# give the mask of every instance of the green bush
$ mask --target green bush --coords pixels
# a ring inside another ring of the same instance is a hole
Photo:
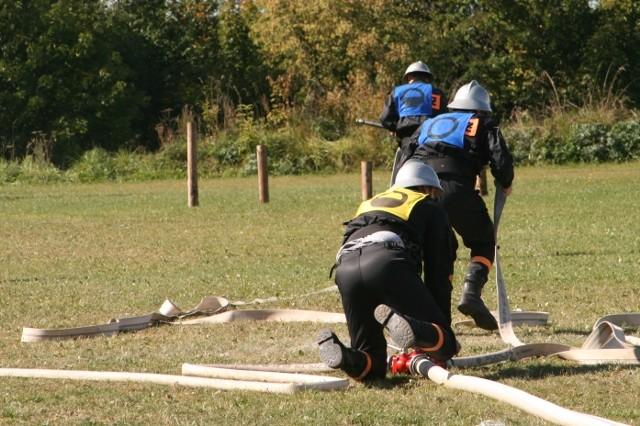
[[[4,160],[0,160],[0,184],[20,182],[25,183],[48,183],[57,182],[65,180],[65,175],[51,163],[34,159],[34,156],[28,156],[20,162],[16,161],[12,162]]]
[[[535,163],[535,158],[533,157],[535,150],[532,146],[535,140],[540,139],[540,131],[534,127],[513,126],[502,129],[503,134],[512,153],[514,160],[517,164],[530,164]]]
[[[562,164],[574,162],[590,162],[625,161],[640,158],[640,120],[628,120],[616,123],[612,125],[607,123],[579,123],[568,126],[557,126],[553,123],[547,127],[519,125],[502,129],[508,144],[513,154],[516,164],[524,164],[547,163]]]
[[[361,160],[371,161],[376,169],[390,171],[396,146],[394,139],[385,132],[375,129],[354,127],[344,136],[334,141],[329,141],[312,132],[304,123],[273,129],[259,123],[248,123],[237,129],[202,138],[198,143],[198,175],[203,178],[255,175],[257,171],[256,146],[261,144],[267,147],[269,175],[292,175],[310,173],[353,172],[359,170]],[[575,162],[627,161],[640,158],[640,120],[633,119],[614,123],[568,123],[551,120],[544,122],[516,122],[502,128],[517,165],[544,163],[561,164]],[[186,175],[186,141],[179,135],[171,144],[166,144],[156,153],[118,151],[113,153],[97,148],[86,152],[67,171],[62,171],[43,159],[30,155],[20,162],[0,161],[0,184],[19,182],[43,183],[61,181],[91,182],[100,181],[141,181],[155,179],[183,179]]]
[[[309,172],[331,172],[336,170],[336,165],[331,156],[331,144],[325,140],[316,138],[311,139],[303,142],[303,151],[305,155],[299,159],[300,169]]]
[[[332,155],[331,146],[335,144],[313,134],[305,134],[292,127],[286,127],[278,129],[270,129],[265,126],[260,125],[242,129],[241,131],[218,135],[215,141],[207,141],[209,148],[203,152],[199,152],[199,162],[205,161],[219,175],[251,175],[257,173],[256,149],[257,145],[263,145],[267,149],[269,173],[275,175],[292,175],[306,173],[326,172],[336,170],[336,165]]]
[[[616,124],[611,127],[607,136],[607,145],[610,151],[610,159],[616,161],[622,161],[636,159],[640,158],[640,121],[625,121]]]
[[[217,163],[222,166],[238,167],[249,153],[240,143],[236,143],[232,138],[224,137],[216,141],[213,147],[213,151],[212,153]]]
[[[572,162],[603,162],[609,159],[609,152],[606,141],[609,128],[606,124],[594,123],[592,124],[578,124],[573,127],[572,132],[569,136],[559,157],[562,159],[561,163]]]
[[[5,159],[0,159],[0,183],[11,183],[15,182],[19,180],[21,171],[19,162],[14,162],[3,160]]]
[[[64,180],[63,173],[57,168],[49,162],[34,159],[32,156],[28,156],[21,162],[21,167],[20,180],[24,182],[33,183],[47,183],[58,182]]]
[[[181,178],[186,176],[187,150],[185,140],[179,140],[175,142],[164,146],[159,151],[147,159],[149,171],[145,174],[154,175],[164,178]]]
[[[79,160],[75,162],[67,173],[75,180],[82,182],[94,182],[99,181],[112,180],[116,178],[115,162],[112,156],[105,150],[101,148],[95,148],[84,153]]]
[[[534,140],[531,147],[530,157],[533,163],[547,162],[554,163],[560,163],[564,162],[565,155],[563,155],[563,140],[561,136],[550,133],[544,133],[541,137]]]

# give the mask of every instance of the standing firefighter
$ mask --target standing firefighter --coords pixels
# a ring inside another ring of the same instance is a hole
[[[463,293],[458,308],[460,312],[473,318],[477,326],[489,330],[497,330],[497,322],[481,299],[482,288],[488,279],[488,274],[494,260],[495,238],[493,224],[483,200],[475,188],[475,179],[484,165],[489,164],[494,178],[504,192],[509,196],[514,175],[512,157],[500,132],[490,117],[491,110],[489,93],[474,80],[459,89],[449,106],[450,112],[424,122],[415,138],[418,146],[413,157],[422,160],[436,171],[444,189],[444,195],[439,201],[446,211],[451,225],[462,238],[464,245],[470,249],[470,260],[464,279]]]
[[[387,346],[383,331],[385,326],[395,343],[403,348],[412,348],[442,362],[451,358],[458,350],[457,343],[451,327],[450,298],[452,287],[449,279],[452,269],[450,228],[445,212],[433,199],[441,193],[441,186],[433,169],[419,161],[408,161],[399,171],[395,185],[361,204],[354,219],[347,222],[342,246],[336,255],[335,280],[340,292],[352,346],[344,346],[335,334],[327,329],[320,332],[318,342],[321,358],[329,367],[341,369],[348,375],[358,380],[369,380],[385,377],[387,369]],[[424,271],[424,282],[420,277]]]
[[[418,61],[409,65],[404,74],[405,84],[395,87],[386,99],[380,118],[383,127],[395,133],[402,156],[399,161],[398,167],[409,158],[415,147],[411,145],[411,136],[427,118],[436,116],[445,110],[446,99],[443,92],[439,89],[432,86],[433,76],[428,66],[422,62]]]

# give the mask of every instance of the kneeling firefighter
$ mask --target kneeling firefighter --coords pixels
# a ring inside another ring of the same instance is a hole
[[[387,370],[387,345],[383,330],[387,329],[395,343],[403,348],[414,348],[440,362],[444,362],[454,356],[459,349],[451,326],[450,298],[452,289],[450,278],[453,266],[450,227],[444,210],[434,200],[443,190],[433,169],[420,161],[408,160],[399,171],[394,186],[359,205],[355,218],[347,222],[342,245],[336,256],[335,281],[340,292],[352,346],[346,347],[330,329],[322,330],[317,339],[322,360],[332,368],[338,368],[357,380],[369,380],[385,377]]]
[[[483,199],[475,188],[475,179],[484,166],[488,164],[500,190],[509,196],[514,178],[513,159],[501,133],[491,118],[490,96],[482,86],[474,80],[459,89],[452,102],[448,104],[450,112],[425,121],[414,136],[417,147],[411,158],[420,160],[434,168],[445,192],[439,201],[446,211],[451,225],[462,238],[464,245],[470,249],[470,260],[465,274],[463,292],[457,309],[464,314],[472,317],[478,327],[489,330],[497,329],[497,322],[482,300],[481,293],[495,258],[495,237],[493,224]]]

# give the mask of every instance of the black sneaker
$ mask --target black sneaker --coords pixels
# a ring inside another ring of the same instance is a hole
[[[395,344],[397,344],[403,350],[416,346],[416,336],[408,321],[400,315],[396,314],[389,306],[382,304],[376,307],[374,311],[374,316],[377,321],[386,328]]]

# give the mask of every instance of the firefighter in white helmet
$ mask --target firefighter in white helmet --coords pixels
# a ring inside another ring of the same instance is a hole
[[[346,347],[330,329],[321,330],[317,340],[322,360],[330,367],[340,369],[357,380],[369,380],[385,377],[387,370],[387,345],[383,331],[385,327],[396,344],[403,348],[412,350],[411,354],[424,353],[441,363],[451,358],[459,349],[451,326],[450,299],[451,289],[450,276],[453,266],[450,230],[445,211],[434,200],[442,192],[438,177],[432,168],[419,161],[409,160],[399,171],[395,184],[387,190],[362,203],[353,219],[347,222],[342,246],[336,255],[335,280],[340,292],[352,346]]]
[[[460,312],[473,318],[477,326],[489,330],[497,329],[497,322],[481,298],[482,289],[488,278],[488,273],[494,262],[495,237],[493,224],[483,199],[475,189],[475,178],[487,163],[497,183],[506,194],[510,195],[514,174],[512,156],[501,133],[491,118],[491,105],[489,92],[474,80],[459,89],[452,102],[448,104],[449,112],[424,122],[414,136],[414,142],[417,146],[412,159],[418,159],[431,166],[437,173],[445,192],[439,201],[446,211],[451,225],[461,237],[465,246],[470,249],[470,260],[465,274],[462,296],[458,306]]]
[[[380,121],[383,127],[394,133],[402,155],[395,166],[398,168],[409,158],[415,147],[410,144],[410,138],[423,121],[446,111],[445,106],[447,101],[443,92],[432,85],[433,75],[429,67],[425,63],[418,61],[409,65],[404,74],[405,83],[395,87],[387,97],[380,117]],[[393,175],[398,172],[394,169]]]

